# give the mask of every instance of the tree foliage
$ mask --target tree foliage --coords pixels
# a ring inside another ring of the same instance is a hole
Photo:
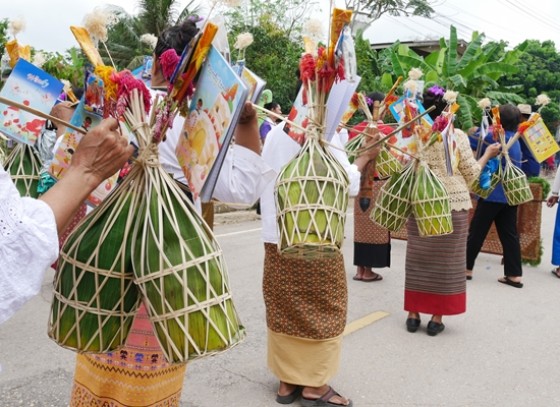
[[[555,101],[560,101],[560,77],[558,73],[560,70],[560,53],[556,50],[555,43],[551,41],[546,41],[542,42],[535,40],[528,40],[524,49],[524,56],[517,61],[518,72],[507,75],[498,82],[505,86],[517,86],[523,98],[525,103],[534,104],[535,97],[541,93],[545,93]]]
[[[458,113],[457,123],[460,127],[469,128],[480,121],[481,111],[477,106],[478,100],[484,97],[489,97],[494,103],[521,103],[524,99],[518,95],[515,87],[500,86],[498,80],[506,74],[513,74],[518,71],[517,64],[524,49],[524,44],[511,51],[505,51],[505,43],[490,43],[483,45],[485,35],[474,32],[471,40],[462,56],[457,52],[458,46],[457,33],[455,27],[451,26],[449,39],[440,38],[440,49],[424,57],[419,55],[407,46],[397,42],[387,49],[379,53],[377,64],[381,78],[380,83],[383,91],[387,91],[400,75],[406,79],[411,68],[420,68],[424,74],[423,78],[426,87],[436,84],[445,88],[459,92],[458,102],[461,107]]]
[[[408,16],[412,15],[417,16],[429,17],[434,12],[428,0],[345,0],[346,8],[354,11],[352,19],[352,25],[356,24],[357,18],[361,18],[365,19],[365,26],[368,26],[383,15],[386,14],[394,16],[399,16],[401,15]]]

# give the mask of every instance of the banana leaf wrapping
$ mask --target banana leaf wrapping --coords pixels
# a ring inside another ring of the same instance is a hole
[[[9,173],[13,181],[21,196],[37,198],[38,194],[37,189],[41,164],[32,146],[22,143],[17,143],[13,150],[9,155],[4,165],[5,170]]]
[[[371,219],[383,227],[394,232],[398,231],[405,223],[411,213],[412,207],[410,202],[415,176],[415,161],[410,161],[399,173],[394,173],[381,189],[374,208],[370,215]]]
[[[122,185],[83,220],[69,236],[60,252],[59,265],[54,281],[54,295],[51,307],[48,335],[61,346],[82,352],[102,353],[114,350],[124,345],[140,300],[139,292],[133,280],[131,253],[131,234],[137,213],[137,207],[140,196],[134,190],[133,177],[126,179]]]
[[[245,337],[245,331],[239,320],[231,295],[229,281],[222,252],[209,227],[198,214],[184,193],[159,165],[146,168],[142,181],[144,194],[134,234],[132,250],[132,266],[136,282],[145,300],[148,313],[163,352],[169,362],[178,363],[223,351],[240,342]]]
[[[416,177],[411,197],[412,211],[417,224],[420,236],[435,236],[449,234],[453,232],[453,228],[449,198],[448,192],[443,184],[438,178],[430,169],[426,163],[422,162],[417,166]]]
[[[533,200],[533,195],[529,186],[525,173],[512,162],[510,157],[506,155],[506,163],[502,175],[502,184],[507,202],[511,206],[516,206]]]
[[[275,187],[275,197],[277,209],[277,219],[280,236],[278,245],[280,252],[286,256],[300,258],[324,258],[333,256],[339,253],[344,237],[344,228],[346,211],[348,203],[349,180],[345,170],[328,150],[321,145],[318,136],[309,136],[300,151],[288,164],[283,167],[277,179]]]
[[[221,250],[211,231],[190,203],[186,195],[159,165],[157,144],[152,137],[152,128],[145,122],[144,107],[135,92],[126,113],[127,121],[140,145],[140,153],[123,182],[92,213],[88,215],[69,237],[62,250],[60,267],[55,278],[54,297],[49,325],[49,334],[59,345],[83,352],[105,352],[116,349],[124,344],[140,300],[145,302],[149,317],[166,359],[171,363],[179,363],[225,350],[243,339],[244,333],[232,301],[227,273]]]
[[[389,148],[383,147],[380,151],[376,159],[376,171],[378,174],[379,178],[383,179],[388,178],[394,174],[400,172],[403,168],[402,163],[387,149]]]

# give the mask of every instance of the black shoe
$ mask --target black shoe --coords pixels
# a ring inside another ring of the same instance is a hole
[[[407,318],[406,323],[406,325],[407,331],[413,333],[417,331],[421,323],[421,321],[420,319],[412,318]]]
[[[435,336],[442,332],[445,328],[445,325],[442,323],[438,323],[430,320],[427,326],[427,332],[429,336]]]

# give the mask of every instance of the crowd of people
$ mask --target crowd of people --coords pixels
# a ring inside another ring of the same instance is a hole
[[[329,383],[339,369],[343,332],[346,325],[348,302],[348,284],[342,254],[326,259],[287,258],[278,251],[278,228],[274,195],[274,179],[281,169],[302,147],[287,134],[288,123],[277,120],[282,111],[275,101],[264,106],[272,113],[259,125],[255,109],[248,103],[236,128],[235,144],[228,152],[214,195],[218,200],[251,204],[260,198],[264,251],[263,294],[266,310],[268,367],[278,381],[274,399],[281,404],[290,404],[299,399],[304,406],[352,406],[352,401],[335,390]],[[517,288],[523,288],[520,244],[517,228],[517,206],[508,205],[501,184],[486,198],[478,200],[472,222],[468,216],[473,203],[469,189],[489,160],[500,154],[500,144],[495,142],[491,131],[486,137],[480,156],[476,158],[468,136],[455,128],[451,156],[455,157],[451,175],[443,158],[443,143],[435,143],[424,152],[426,163],[448,189],[454,233],[445,236],[421,237],[412,215],[408,221],[404,293],[405,328],[408,332],[415,333],[421,325],[421,314],[429,315],[427,334],[434,337],[444,331],[443,317],[466,312],[466,282],[473,278],[474,265],[491,225],[496,224],[504,255],[504,273],[498,282]],[[116,120],[106,119],[87,132],[74,153],[67,174],[37,199],[20,197],[8,174],[0,167],[0,323],[6,321],[30,298],[38,293],[45,271],[57,258],[59,246],[58,236],[64,231],[88,195],[104,180],[121,168],[134,152],[132,145],[120,134]],[[165,402],[170,406],[179,404],[186,364],[172,365],[164,361],[144,306],[140,306],[124,351],[136,357],[123,366],[123,352],[106,355],[78,355],[71,403],[76,406],[99,405],[109,400],[116,405],[128,405],[139,400],[148,405]],[[368,148],[351,163],[344,151],[344,141],[337,131],[330,142],[332,154],[345,170],[349,180],[349,195],[354,197],[354,264],[357,268],[353,280],[357,282],[380,282],[384,278],[374,270],[391,267],[391,233],[369,220],[383,182],[376,170],[376,159],[381,147]],[[168,80],[162,74],[157,57],[172,47],[179,55],[197,31],[195,24],[188,21],[162,32],[155,50],[152,79],[153,90],[167,88]],[[174,154],[184,118],[178,117],[159,149],[161,165],[180,183],[186,182]],[[539,167],[522,141],[516,140],[508,152],[513,161],[529,175],[539,174]],[[513,137],[523,117],[519,107],[505,103],[499,110],[507,141]],[[366,121],[355,127],[355,134],[367,133],[366,144],[371,146],[392,129],[379,120],[373,128]],[[557,216],[553,249],[554,275],[560,279],[560,216]],[[434,120],[442,111],[441,95],[428,92],[423,95],[425,107],[436,107],[430,114]],[[556,205],[560,190],[560,169],[556,175],[548,205]],[[149,364],[155,353],[160,355],[147,374],[138,358]],[[382,101],[385,95],[372,93],[370,101]],[[121,369],[110,369],[118,358]]]

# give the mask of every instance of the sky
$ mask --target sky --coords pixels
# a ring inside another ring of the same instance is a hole
[[[506,40],[512,48],[526,39],[553,40],[560,51],[560,21],[556,19],[560,14],[560,1],[556,0],[430,0],[436,12],[432,18],[382,16],[380,20],[375,21],[365,32],[365,37],[374,43],[391,43],[397,40],[406,41],[448,38],[450,23],[456,26],[459,38],[469,41],[473,31],[484,32],[488,40]],[[29,44],[37,49],[62,52],[77,44],[69,29],[70,25],[82,25],[84,16],[98,6],[113,4],[121,6],[128,12],[134,14],[138,11],[136,5],[138,0],[50,0],[46,2],[42,0],[4,0],[0,10],[0,18],[16,19],[23,18],[27,24],[25,30],[18,35],[18,41],[23,44]],[[189,0],[179,0],[178,4],[184,7]],[[328,0],[318,0],[327,9]],[[337,5],[342,6],[343,2],[337,0]]]

